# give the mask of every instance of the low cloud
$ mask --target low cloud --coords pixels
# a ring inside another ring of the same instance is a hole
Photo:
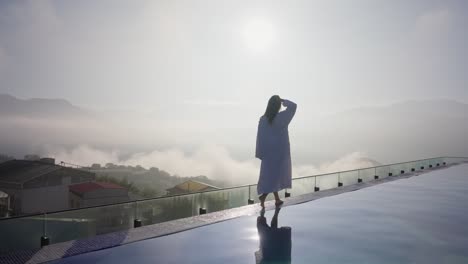
[[[232,157],[228,150],[225,147],[217,145],[206,145],[200,147],[190,154],[176,148],[172,148],[164,150],[156,150],[149,152],[136,153],[126,158],[121,158],[119,151],[106,151],[97,149],[87,145],[82,145],[70,150],[60,147],[56,147],[46,146],[43,155],[56,158],[57,161],[62,161],[87,166],[93,163],[99,163],[103,165],[110,162],[115,164],[130,165],[134,166],[140,165],[146,168],[157,167],[174,175],[185,176],[193,176],[204,175],[212,179],[225,181],[227,185],[234,185],[255,183],[258,179],[260,165],[260,161],[256,159],[238,160]],[[293,177],[313,175],[335,171],[348,170],[358,168],[376,166],[376,162],[367,158],[365,154],[360,152],[355,152],[331,162],[327,162],[317,165],[298,165],[293,167]]]
[[[93,163],[97,163],[105,165],[107,163],[119,163],[119,153],[116,151],[105,151],[94,148],[87,145],[81,145],[74,148],[70,150],[62,147],[46,145],[43,151],[41,156],[45,156],[55,158],[57,162],[64,162],[78,165],[83,166],[89,166],[93,164]]]
[[[342,171],[351,170],[359,168],[364,168],[376,166],[380,164],[380,163],[376,161],[369,158],[365,153],[361,152],[353,152],[342,157],[334,161],[330,162],[325,162],[317,166],[309,165],[301,165],[294,168],[298,176],[305,176],[321,174]]]

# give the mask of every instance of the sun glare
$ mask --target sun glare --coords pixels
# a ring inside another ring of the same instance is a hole
[[[243,35],[245,43],[248,49],[256,52],[260,52],[268,50],[272,45],[275,40],[275,31],[273,25],[267,20],[258,18],[248,21],[245,25],[243,31]]]

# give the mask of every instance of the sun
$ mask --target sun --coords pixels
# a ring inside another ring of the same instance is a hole
[[[256,18],[252,19],[245,24],[243,30],[243,37],[247,48],[255,52],[263,52],[269,50],[274,43],[276,36],[273,24],[267,20],[262,18]]]

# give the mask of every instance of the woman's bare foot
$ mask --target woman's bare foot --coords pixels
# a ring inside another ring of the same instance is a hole
[[[277,207],[281,206],[284,202],[281,200],[276,200],[275,205]]]

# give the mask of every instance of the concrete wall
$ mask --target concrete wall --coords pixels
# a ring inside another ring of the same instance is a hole
[[[83,204],[82,206],[92,206],[117,203],[129,201],[128,191],[125,189],[101,189],[88,192],[84,195],[82,200]]]
[[[69,209],[69,193],[68,186],[60,185],[58,186],[54,186],[38,188],[26,189],[22,190],[21,204],[22,212],[23,214],[43,212],[61,210]]]
[[[83,201],[81,197],[72,192],[69,192],[69,207],[72,208],[79,208],[83,206]]]

